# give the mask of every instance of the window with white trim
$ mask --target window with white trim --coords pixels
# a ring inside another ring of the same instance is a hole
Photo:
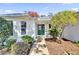
[[[21,21],[21,33],[22,35],[26,34],[26,22],[25,21]]]

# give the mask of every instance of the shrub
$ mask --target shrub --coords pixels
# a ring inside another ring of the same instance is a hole
[[[16,43],[11,46],[11,50],[12,54],[21,55],[26,55],[30,52],[28,51],[30,48],[31,47],[27,44],[23,42],[18,42]]]
[[[79,40],[78,43],[79,45]]]
[[[52,36],[54,37],[52,38],[57,38],[57,37],[59,34],[59,32],[57,28],[53,28],[49,30],[49,34]]]
[[[79,41],[75,41],[72,43],[79,44]]]
[[[25,35],[26,36],[22,36],[22,38],[23,42],[28,43],[35,41],[34,40],[31,36]]]
[[[5,40],[6,41],[9,36],[11,36],[12,30],[12,25],[10,23],[12,22],[5,20],[7,19],[5,19],[1,17],[0,18],[0,42],[3,47],[4,45]]]
[[[11,48],[11,45],[15,43],[17,41],[14,39],[10,39],[6,41],[6,46],[7,48]]]

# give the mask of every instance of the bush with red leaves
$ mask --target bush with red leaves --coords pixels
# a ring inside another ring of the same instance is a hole
[[[37,12],[32,11],[28,11],[28,15],[32,17],[38,17],[39,16]]]

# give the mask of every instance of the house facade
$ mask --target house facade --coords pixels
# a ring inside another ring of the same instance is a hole
[[[34,40],[37,36],[41,36],[46,37],[47,34],[48,36],[48,32],[50,25],[50,18],[48,17],[37,17],[39,18],[35,17],[30,17],[30,16],[26,14],[22,14],[16,13],[18,14],[6,14],[2,16],[4,18],[9,21],[12,21],[13,23],[13,36],[16,40],[17,38],[17,41],[21,41],[21,37],[24,35],[28,35],[34,38]]]
[[[17,41],[21,41],[21,37],[24,35],[28,35],[34,38],[35,40],[37,36],[41,36],[46,37],[50,34],[49,33],[48,31],[51,26],[50,25],[50,21],[51,23],[50,19],[52,18],[48,17],[30,17],[29,15],[22,13],[19,13],[15,14],[8,14],[1,16],[4,18],[9,21],[12,21],[13,23],[13,36],[16,40],[17,38]],[[66,27],[63,33],[62,37],[73,41],[79,41],[79,17],[76,19],[78,19],[78,23],[74,26],[73,27],[71,26]]]

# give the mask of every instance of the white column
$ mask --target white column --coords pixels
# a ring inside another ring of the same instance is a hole
[[[13,21],[13,36],[16,40],[17,39],[17,35],[16,26],[16,21]]]
[[[26,26],[27,30],[26,28],[27,34],[28,35],[34,38],[35,39],[36,34],[36,30],[35,26],[36,28],[35,20],[31,19],[33,20],[28,20],[27,23],[27,28]]]
[[[17,37],[18,41],[22,41],[21,36],[21,21],[16,22],[18,23],[17,27],[18,33],[18,39]]]
[[[19,21],[13,21],[13,36],[18,40],[16,41],[21,41],[21,22]]]
[[[34,24],[33,25],[34,29],[33,27],[34,35],[34,39],[36,39],[36,31],[37,33],[36,28],[36,24],[34,19],[33,22]]]
[[[49,28],[49,24],[45,24],[45,37],[47,37]]]

